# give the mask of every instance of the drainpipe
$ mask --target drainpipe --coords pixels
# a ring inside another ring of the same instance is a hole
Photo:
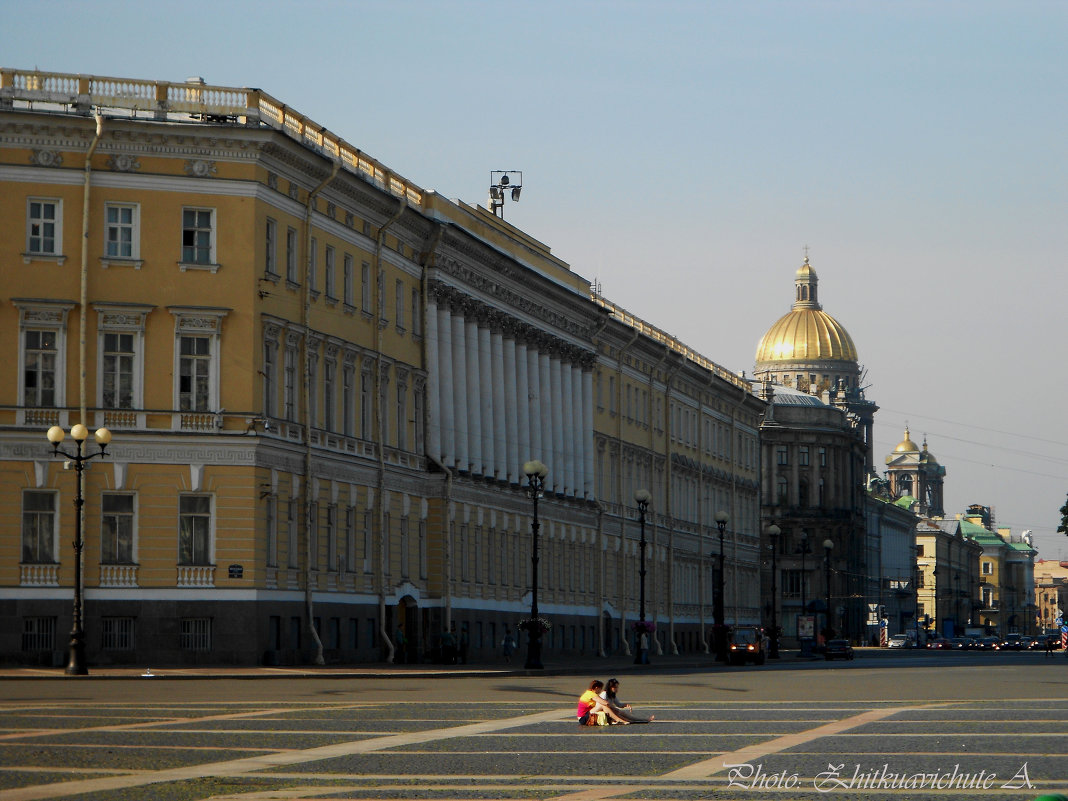
[[[382,332],[385,309],[385,286],[381,271],[381,254],[386,230],[400,219],[407,207],[407,200],[401,196],[398,200],[397,211],[377,230],[373,266],[373,273],[376,283],[376,319],[374,323],[374,349],[376,364],[374,375],[374,393],[372,401],[375,429],[378,438],[377,457],[377,474],[376,513],[379,534],[378,541],[379,556],[377,572],[379,601],[379,631],[387,650],[385,661],[388,665],[394,661],[395,647],[386,628],[385,581],[385,561],[388,555],[388,534],[385,530],[385,507],[383,501],[385,486],[385,417],[383,413],[381,393],[382,365]]]
[[[82,229],[81,248],[79,336],[79,364],[80,368],[79,383],[80,422],[87,426],[86,371],[88,271],[88,254],[90,215],[91,160],[102,135],[104,120],[103,115],[95,114],[96,128],[85,159],[84,172]]]
[[[317,195],[336,177],[341,165],[340,161],[334,161],[329,176],[309,193],[306,203],[304,226],[305,250],[301,323],[303,330],[302,345],[303,379],[301,407],[301,424],[304,441],[304,479],[303,486],[304,500],[305,544],[305,604],[307,623],[316,651],[313,664],[325,665],[322,642],[314,623],[313,602],[313,561],[318,555],[312,553],[312,516],[313,500],[311,496],[312,478],[311,412],[310,407],[310,352],[309,348],[311,291],[310,280],[312,268],[311,259],[312,217]]]

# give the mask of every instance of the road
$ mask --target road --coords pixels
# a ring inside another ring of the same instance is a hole
[[[622,696],[656,719],[652,725],[582,729],[574,723],[574,705],[589,676],[504,674],[487,670],[479,675],[429,678],[412,672],[392,677],[174,680],[170,678],[0,680],[0,801],[59,798],[104,801],[226,798],[235,801],[299,798],[596,799],[837,799],[1034,799],[1043,793],[1068,791],[1068,659],[1037,654],[887,654],[884,650],[847,663],[789,661],[759,668],[674,669],[664,660],[646,669],[618,669]]]

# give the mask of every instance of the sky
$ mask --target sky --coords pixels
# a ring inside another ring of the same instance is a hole
[[[794,274],[807,248],[824,308],[851,333],[866,371],[867,397],[880,405],[875,428],[875,465],[902,440],[905,426],[946,467],[945,506],[950,517],[976,502],[993,508],[998,526],[1032,531],[1042,559],[1068,559],[1068,538],[1055,532],[1068,491],[1065,346],[1068,236],[1068,2],[919,1],[641,2],[406,0],[351,2],[75,2],[0,0],[0,66],[173,81],[199,75],[212,85],[260,87],[422,187],[464,202],[485,205],[492,170],[522,170],[523,196],[503,209],[507,220],[542,242],[612,300],[730,370],[751,374],[757,345],[767,329],[792,306]]]

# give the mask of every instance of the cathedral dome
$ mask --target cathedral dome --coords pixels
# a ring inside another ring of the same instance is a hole
[[[896,446],[893,453],[912,453],[919,452],[920,448],[911,439],[908,427],[906,427],[903,441]]]
[[[777,364],[788,363],[841,362],[858,363],[858,354],[851,336],[839,322],[822,310],[817,298],[818,278],[806,255],[803,265],[795,272],[796,295],[792,310],[771,326],[760,342],[756,355],[757,372],[776,369]]]

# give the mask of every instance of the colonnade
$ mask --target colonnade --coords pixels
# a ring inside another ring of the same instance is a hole
[[[439,286],[428,292],[426,323],[428,453],[450,469],[512,484],[524,483],[522,467],[527,460],[538,459],[550,467],[545,488],[559,495],[590,499],[594,498],[593,409],[593,368],[596,355],[453,290]]]

